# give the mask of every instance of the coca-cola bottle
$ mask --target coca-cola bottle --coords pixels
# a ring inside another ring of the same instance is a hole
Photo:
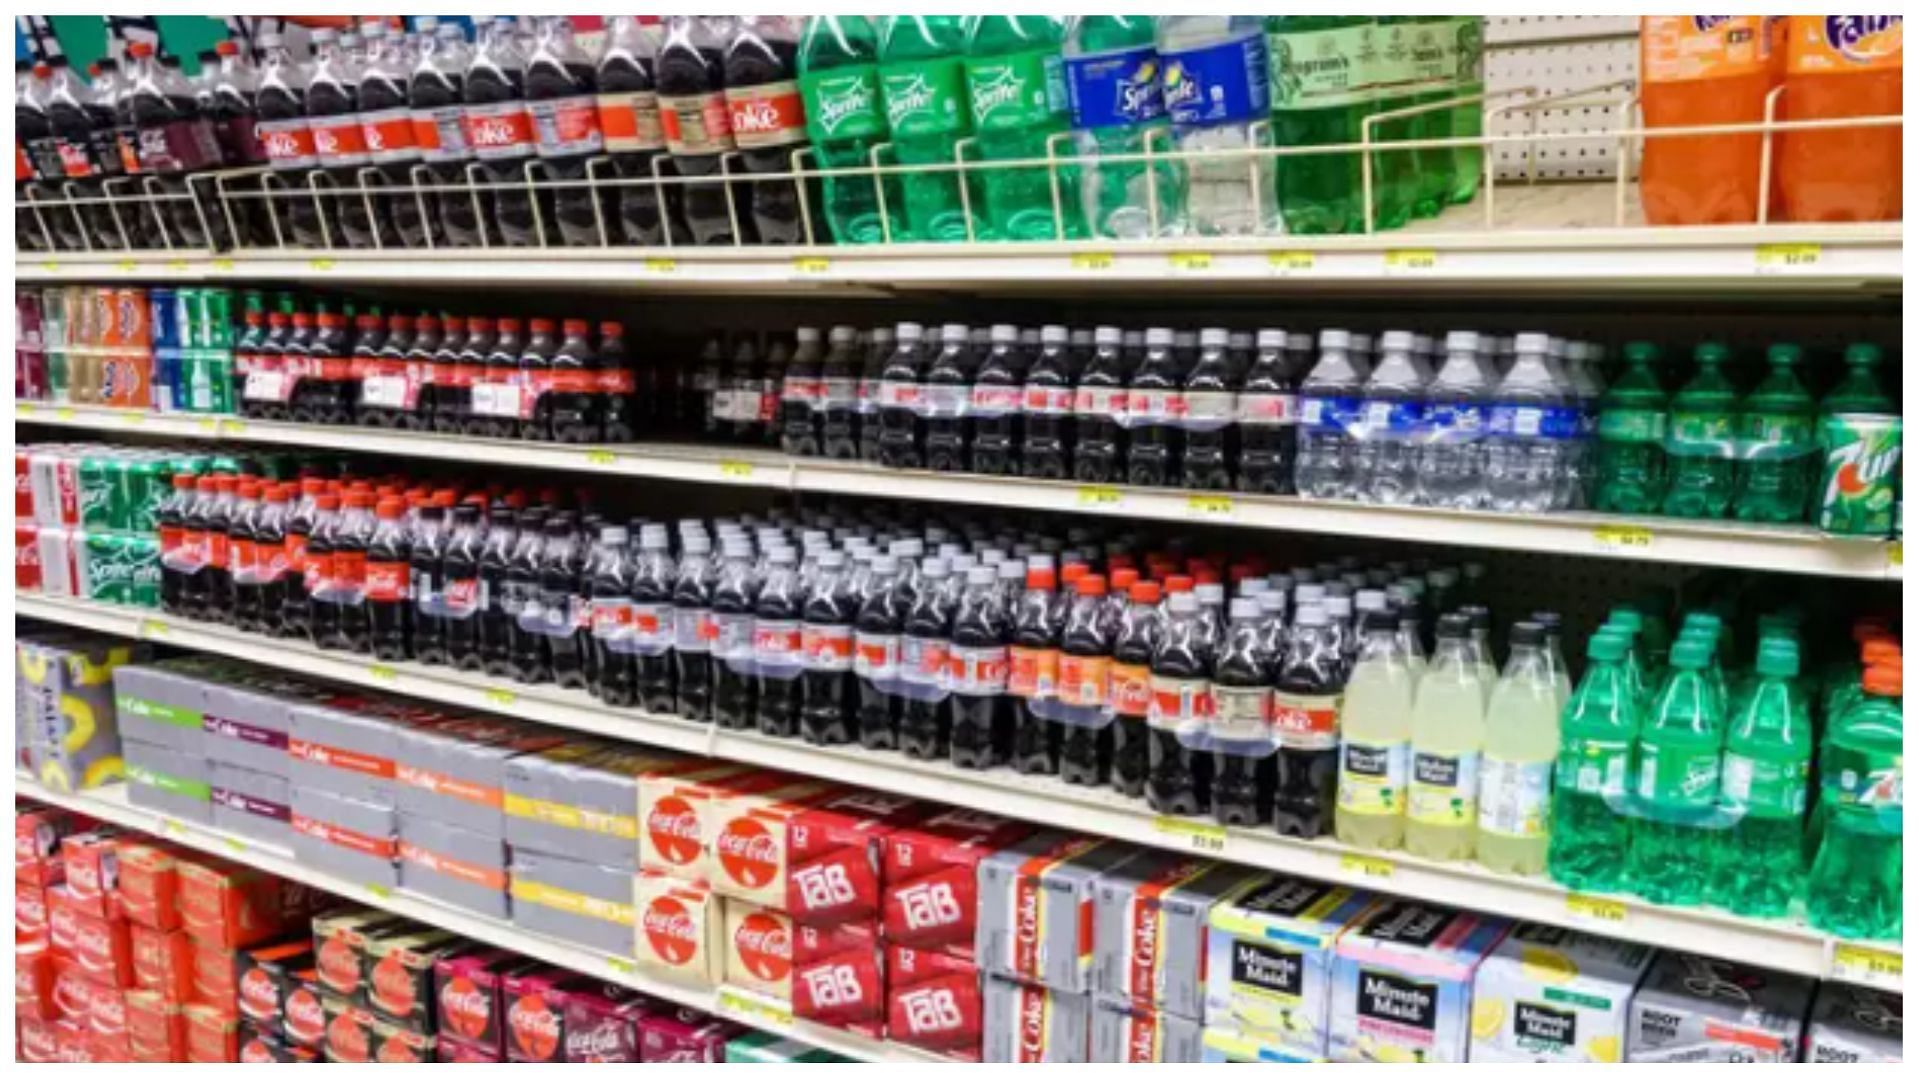
[[[1061,630],[1056,697],[1061,714],[1049,724],[1059,730],[1059,776],[1068,783],[1089,786],[1105,784],[1110,774],[1114,746],[1111,707],[1112,644],[1121,617],[1109,599],[1109,582],[1101,575],[1085,574],[1074,585],[1074,593]],[[1112,577],[1117,588],[1128,572],[1116,568]]]
[[[1287,349],[1287,336],[1284,330],[1262,329],[1256,337],[1257,352],[1242,381],[1236,400],[1235,419],[1240,445],[1237,487],[1241,490],[1265,494],[1292,494],[1296,443],[1297,411],[1296,378]]]
[[[1050,556],[1030,556],[1025,571],[1025,587],[1012,609],[1008,691],[1015,713],[1011,763],[1019,773],[1053,774],[1058,771],[1059,731],[1048,718],[1054,708],[1059,676],[1059,636],[1067,607],[1056,594],[1058,580]]]
[[[238,477],[226,473],[213,476],[213,497],[207,506],[204,519],[208,546],[207,560],[202,571],[205,582],[205,618],[230,625],[234,619],[234,598],[232,564],[233,523],[238,506]]]
[[[524,390],[519,374],[522,323],[517,317],[503,317],[497,320],[497,332],[480,368],[478,379],[468,388],[469,411],[463,434],[496,438],[514,438],[518,433]]]
[[[986,769],[1006,761],[1013,741],[1013,715],[1007,693],[1008,664],[1007,643],[1010,627],[1004,596],[997,584],[997,568],[989,566],[970,566],[954,617],[948,667],[950,690],[950,761],[961,768]]]
[[[479,43],[464,77],[463,95],[466,105],[463,118],[467,143],[486,183],[482,193],[483,221],[492,243],[523,247],[537,243],[532,203],[527,190],[527,168],[537,153],[536,134],[524,93],[525,59],[513,17],[504,15],[479,25]]]
[[[558,511],[548,517],[539,555],[538,600],[546,640],[545,677],[521,676],[529,682],[551,681],[566,689],[586,689],[586,653],[590,650],[590,629],[587,625],[588,611],[582,585],[584,557],[575,515],[570,511]]]
[[[403,37],[390,34],[382,18],[363,19],[361,33],[366,46],[366,63],[358,84],[358,101],[363,139],[373,171],[367,175],[372,185],[404,189],[414,185],[413,168],[421,162],[413,121],[410,84],[415,64]],[[424,193],[398,193],[372,197],[376,221],[390,222],[393,233],[379,238],[382,245],[397,243],[409,248],[428,247],[428,232],[438,224]]]
[[[1148,717],[1148,767],[1146,787],[1147,802],[1160,814],[1194,815],[1209,805],[1210,760],[1193,746],[1203,738],[1214,712],[1210,674],[1214,648],[1210,624],[1194,591],[1189,589],[1173,592],[1168,599],[1166,626],[1151,661],[1151,704]]]
[[[364,608],[371,650],[376,658],[384,660],[405,659],[409,652],[407,631],[410,596],[411,547],[404,518],[405,504],[399,497],[378,499],[375,509],[376,520],[365,553]]]
[[[258,555],[254,532],[261,505],[261,486],[255,478],[245,476],[237,485],[228,525],[228,571],[231,584],[231,609],[225,617],[237,629],[251,633],[263,633],[264,614],[257,575]]]
[[[92,78],[83,101],[90,124],[89,138],[91,157],[98,171],[98,190],[104,194],[107,181],[137,173],[137,157],[131,164],[122,150],[122,131],[117,109],[127,85],[118,62],[110,58],[103,58],[89,68]],[[99,239],[100,246],[111,249],[122,248],[137,249],[160,246],[151,229],[151,213],[111,205],[106,207],[101,224],[113,228],[113,233]],[[21,231],[23,240],[33,231]]]
[[[803,609],[802,648],[805,658],[799,724],[801,735],[810,743],[822,745],[845,745],[855,742],[854,623],[859,600],[844,552],[829,550],[820,554],[813,583]]]
[[[1284,835],[1311,839],[1330,832],[1338,770],[1338,719],[1346,669],[1339,636],[1327,611],[1320,604],[1300,604],[1274,683],[1273,724],[1279,744],[1274,809],[1274,826]]]
[[[759,583],[750,542],[744,537],[722,537],[721,556],[711,594],[712,647],[712,719],[718,727],[736,730],[752,728],[754,724],[755,679],[754,624]]]
[[[990,346],[974,375],[967,408],[969,433],[968,466],[972,472],[993,476],[1010,476],[1019,473],[1018,453],[1021,445],[1022,395],[1027,360],[1018,346],[1018,328],[1007,324],[995,324],[990,331]]]
[[[588,161],[601,153],[604,145],[595,91],[594,68],[576,41],[570,16],[544,16],[537,18],[534,47],[526,62],[525,91],[534,126],[538,155],[548,177],[565,185],[588,179]],[[603,234],[603,217],[593,189],[582,186],[561,186],[553,189],[550,201],[542,191],[543,241],[571,246],[604,246],[614,242],[610,222]]]
[[[683,533],[680,558],[673,590],[675,712],[685,719],[704,722],[712,720],[712,697],[715,668],[710,653],[718,632],[712,609],[715,569],[710,558],[711,540],[703,531]]]
[[[450,363],[447,382],[436,388],[433,429],[437,432],[455,434],[465,431],[471,417],[473,386],[483,378],[486,360],[495,343],[495,323],[493,318],[474,316],[467,319],[467,331]]]
[[[664,242],[660,194],[654,183],[653,162],[665,149],[656,89],[657,42],[637,15],[612,16],[596,76],[599,117],[606,150],[623,185],[607,204],[619,226],[615,242],[653,247]],[[677,189],[668,188],[670,206],[676,202]]]
[[[860,744],[869,750],[891,750],[897,748],[901,700],[899,689],[901,677],[901,636],[910,597],[897,556],[883,553],[872,558],[868,583],[860,600],[855,622],[855,653],[856,727]]]
[[[668,30],[655,67],[662,133],[677,177],[702,178],[720,175],[722,157],[735,149],[724,92],[724,44],[731,35],[734,19],[730,16],[675,15],[668,18]],[[681,213],[669,222],[676,230],[675,240],[702,245],[730,245],[748,238],[736,236],[751,228],[751,218],[731,198],[725,184],[709,181],[679,184]],[[684,224],[684,238],[676,231]]]
[[[467,70],[472,60],[470,48],[458,23],[438,24],[430,35],[423,26],[421,48],[410,74],[407,89],[414,142],[428,182],[439,187],[467,184],[467,169],[473,159],[464,121],[464,87]],[[427,206],[426,235],[435,245],[445,243],[457,247],[479,247],[482,238],[481,207],[478,194],[459,191],[437,191],[425,196]]]
[[[507,634],[512,675],[522,682],[531,683],[548,682],[550,675],[547,654],[547,629],[542,586],[543,556],[550,518],[545,506],[534,506],[519,512],[517,534],[508,564],[505,586],[505,613],[509,618]]]
[[[518,583],[513,582],[513,557],[520,543],[519,517],[511,506],[501,502],[489,508],[487,524],[478,561],[478,579],[475,598],[478,643],[482,669],[488,676],[507,677],[513,675],[513,647],[517,633],[516,622],[520,604]],[[532,528],[537,529],[538,515],[534,514]],[[449,582],[454,574],[448,570]]]
[[[820,331],[813,327],[801,327],[796,332],[797,346],[782,379],[779,409],[779,439],[782,450],[789,454],[812,457],[820,455],[820,433],[818,427],[823,357]]]
[[[1232,466],[1238,459],[1233,423],[1236,414],[1235,373],[1228,350],[1229,332],[1223,328],[1205,328],[1200,335],[1200,355],[1186,377],[1182,423],[1184,440],[1177,475],[1186,489],[1227,490],[1233,486]]]
[[[535,318],[530,321],[527,341],[519,359],[518,377],[521,390],[521,414],[514,433],[521,440],[544,441],[551,439],[551,422],[553,402],[553,359],[558,347],[555,324],[551,319]]]
[[[756,174],[785,174],[797,171],[792,154],[807,142],[806,119],[798,88],[796,65],[800,33],[797,19],[791,16],[740,16],[726,48],[723,65],[726,102],[732,134],[748,172]],[[800,207],[801,187],[790,177],[751,182],[747,187],[754,230],[761,244],[796,244],[804,241]],[[816,227],[816,241],[825,242],[826,232]],[[815,212],[813,221],[824,220]]]
[[[968,407],[977,359],[971,347],[968,329],[964,324],[947,324],[942,327],[940,347],[929,363],[920,383],[921,412],[924,417],[924,448],[926,469],[944,472],[965,471],[967,459]]]
[[[929,556],[923,561],[903,627],[900,656],[901,710],[899,721],[899,748],[910,757],[928,760],[948,757],[951,728],[948,675],[953,616],[958,594],[948,588],[951,574],[948,559]]]
[[[1223,825],[1260,825],[1269,820],[1275,779],[1271,718],[1275,658],[1269,650],[1268,626],[1257,599],[1244,596],[1233,598],[1229,608],[1230,621],[1224,645],[1215,664],[1213,680],[1215,707],[1209,733],[1213,754],[1212,813]]]
[[[255,130],[277,183],[268,187],[277,193],[267,200],[278,242],[303,247],[324,247],[326,242],[321,223],[320,203],[311,190],[309,176],[319,163],[315,135],[307,115],[307,94],[311,76],[309,65],[295,59],[276,32],[266,32],[258,39],[264,56],[255,100],[258,119]]]
[[[548,437],[557,442],[579,444],[599,442],[603,434],[603,412],[600,388],[599,360],[588,337],[587,320],[569,319],[562,323],[562,337],[550,361],[552,390],[547,397],[546,418]]]
[[[412,399],[399,415],[399,427],[412,431],[430,431],[441,378],[439,353],[444,340],[443,325],[440,319],[430,314],[423,313],[413,320],[413,336],[406,344],[404,358],[405,373],[412,389]]]
[[[597,393],[600,410],[599,439],[609,443],[631,442],[636,438],[638,425],[642,418],[636,391],[640,382],[625,343],[623,324],[606,320],[598,325]],[[650,379],[643,399],[651,405],[657,392]]]
[[[302,393],[306,395],[309,422],[328,425],[343,425],[351,423],[359,388],[352,377],[347,338],[347,319],[345,313],[323,310],[315,315],[313,333],[308,346],[305,370],[308,374],[301,382]]]
[[[416,410],[421,431],[457,431],[459,407],[449,403],[449,399],[465,400],[465,390],[460,385],[460,361],[472,332],[471,324],[464,316],[444,315],[440,317],[441,333],[432,357],[431,376],[427,394],[422,396]]]
[[[335,599],[337,622],[332,640],[321,645],[361,653],[372,651],[370,613],[366,600],[368,590],[367,567],[375,523],[376,492],[361,489],[348,489],[335,527],[330,534],[331,555],[328,588]],[[404,505],[396,505],[394,511],[397,518]]]
[[[412,608],[410,643],[410,656],[424,663],[451,664],[446,611],[446,584],[442,572],[450,537],[449,511],[453,508],[454,491],[442,490],[418,507],[408,539],[409,582]]]
[[[475,502],[463,502],[453,507],[440,564],[435,571],[438,599],[438,616],[444,640],[444,662],[462,671],[481,671],[484,667],[481,614],[484,605],[481,566],[486,537],[482,521],[483,506]]]
[[[1173,332],[1167,328],[1150,328],[1146,334],[1146,354],[1129,382],[1127,411],[1129,425],[1125,472],[1127,483],[1140,486],[1166,486],[1175,480],[1182,447],[1181,419],[1184,412],[1183,364],[1175,347]]]
[[[261,508],[251,524],[256,551],[255,576],[260,615],[258,626],[260,632],[277,637],[289,636],[289,632],[285,625],[290,582],[290,565],[286,543],[286,524],[290,513],[293,486],[285,483],[263,485]]]
[[[173,615],[189,615],[184,598],[187,591],[187,579],[193,570],[194,554],[187,545],[187,514],[195,493],[195,475],[183,471],[175,473],[170,479],[168,495],[156,506],[156,526],[160,549],[160,597],[162,610]]]
[[[589,553],[584,573],[587,580],[593,653],[591,692],[602,702],[615,707],[632,707],[638,703],[634,653],[631,647],[633,624],[633,562],[628,551],[629,534],[625,526],[602,526],[597,542]]]
[[[39,147],[52,146],[48,164],[58,163],[60,172],[51,178],[58,187],[81,198],[101,198],[104,177],[121,174],[117,157],[110,162],[96,158],[92,136],[93,118],[87,107],[87,90],[64,57],[54,57],[48,63],[48,74],[40,89],[37,101],[22,102],[31,110],[36,103],[43,112],[48,135],[40,136]],[[93,246],[112,250],[123,246],[109,206],[83,204],[77,208],[48,209],[45,216],[57,232],[59,247],[77,249]]]
[[[1074,441],[1074,388],[1068,329],[1058,324],[1041,327],[1040,349],[1026,371],[1020,400],[1021,438],[1018,456],[1021,475],[1035,479],[1064,480],[1069,476],[1069,453]]]
[[[228,247],[231,242],[208,185],[204,199],[188,181],[192,173],[222,168],[224,162],[211,124],[202,113],[174,58],[154,58],[151,44],[137,41],[129,46],[128,54],[134,61],[129,74],[132,121],[138,133],[138,159],[141,174],[156,176],[167,199],[165,221],[177,245],[187,247]]]
[[[630,643],[632,651],[637,705],[654,714],[669,715],[675,712],[675,613],[673,597],[677,571],[670,548],[670,536],[665,525],[645,524],[639,528],[639,552],[633,568],[631,595],[632,625]]]
[[[1109,484],[1126,478],[1128,383],[1131,368],[1122,350],[1123,336],[1118,327],[1103,326],[1095,328],[1093,352],[1079,375],[1074,392],[1074,441],[1072,447],[1072,477],[1079,482]]]
[[[315,476],[301,479],[299,496],[292,504],[285,520],[284,543],[286,558],[286,578],[280,632],[283,637],[311,639],[311,593],[307,576],[312,558],[310,542],[321,516],[320,498],[325,494],[326,482]]]
[[[767,553],[765,575],[756,596],[754,608],[753,657],[755,669],[755,726],[762,735],[790,738],[797,734],[805,657],[802,651],[801,619],[805,598],[797,571],[797,554],[789,547],[776,547]]]
[[[855,460],[859,455],[859,368],[861,360],[855,327],[842,325],[830,329],[826,354],[821,363],[814,427],[819,431],[819,456],[836,460]]]
[[[308,598],[307,631],[312,644],[331,649],[342,629],[341,608],[332,582],[336,535],[343,522],[342,504],[344,496],[329,490],[316,498],[314,523],[308,535],[303,562],[303,586]]]
[[[382,209],[366,193],[361,174],[371,163],[360,116],[359,88],[362,66],[340,43],[338,35],[329,28],[314,31],[314,59],[305,98],[317,155],[329,194],[321,197],[323,218],[332,247],[372,248],[377,246],[386,227]]]

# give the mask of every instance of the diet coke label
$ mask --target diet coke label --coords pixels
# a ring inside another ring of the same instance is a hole
[[[532,117],[522,101],[467,105],[462,120],[466,141],[474,157],[488,161],[508,160],[530,156],[535,152],[536,138]]]
[[[742,151],[790,145],[806,140],[805,113],[796,82],[785,81],[749,87],[728,88],[725,94],[729,120],[735,143]]]

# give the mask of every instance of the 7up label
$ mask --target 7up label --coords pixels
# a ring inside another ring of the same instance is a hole
[[[1902,419],[1896,416],[1872,414],[1840,414],[1824,417],[1821,426],[1821,444],[1824,455],[1821,494],[1817,523],[1822,530],[1833,533],[1860,536],[1889,536],[1893,528],[1896,483],[1902,450]]]

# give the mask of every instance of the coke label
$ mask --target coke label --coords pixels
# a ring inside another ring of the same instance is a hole
[[[1023,389],[1021,406],[1024,411],[1031,414],[1063,416],[1074,413],[1076,392],[1072,388],[1041,386],[1033,386]]]
[[[761,620],[754,626],[753,655],[760,665],[782,666],[794,666],[802,662],[802,637],[799,624],[787,621],[770,622]]]
[[[302,169],[314,167],[318,162],[315,135],[305,118],[260,121],[255,129],[267,154],[270,165],[276,169]]]
[[[729,88],[725,94],[729,123],[735,144],[742,149],[755,149],[795,144],[806,139],[804,111],[796,82],[784,81],[743,88]]]
[[[1204,726],[1212,717],[1214,710],[1212,686],[1209,680],[1155,675],[1150,679],[1151,703],[1147,714],[1149,726],[1170,730],[1184,730],[1197,726]]]
[[[611,153],[635,152],[660,149],[665,146],[657,97],[653,91],[637,91],[623,93],[599,94],[595,100],[606,150]]]
[[[662,603],[646,604],[633,603],[629,605],[630,628],[629,633],[630,640],[639,652],[654,655],[672,648],[674,644],[674,624],[675,614],[671,605]]]
[[[331,166],[366,164],[369,160],[368,148],[359,114],[346,115],[311,119],[311,124],[316,152],[324,164]]]
[[[1080,387],[1074,391],[1074,411],[1076,415],[1106,419],[1114,419],[1124,423],[1127,418],[1130,398],[1129,392],[1123,388]]]
[[[912,637],[900,639],[900,677],[907,682],[932,686],[944,686],[949,666],[949,647],[945,641]]]
[[[1092,657],[1063,654],[1060,658],[1057,695],[1060,701],[1068,705],[1090,708],[1103,708],[1108,705],[1111,659],[1104,657]]]
[[[854,636],[851,627],[837,625],[829,626],[807,625],[802,628],[801,646],[806,665],[810,670],[825,672],[850,671],[854,666]]]
[[[535,133],[532,119],[523,101],[467,105],[461,119],[466,141],[475,157],[484,160],[508,160],[532,155],[535,150]]]
[[[663,137],[669,151],[680,156],[712,155],[732,150],[735,146],[730,127],[726,103],[723,93],[712,93],[684,96],[660,96],[658,100]]]
[[[1007,693],[1021,698],[1040,699],[1053,697],[1058,685],[1060,655],[1059,650],[1014,646],[1009,648],[1009,673],[1007,681]]]
[[[1342,699],[1340,695],[1301,695],[1275,691],[1272,700],[1272,725],[1283,746],[1304,749],[1333,749],[1338,743],[1338,720]]]
[[[902,650],[900,636],[872,634],[860,632],[855,635],[854,671],[860,676],[876,682],[894,679],[899,675]]]
[[[370,159],[378,164],[417,159],[418,155],[411,113],[407,108],[396,108],[361,114],[360,118],[364,145]]]
[[[596,98],[588,94],[531,102],[529,108],[537,140],[539,155],[543,157],[563,157],[597,153],[602,149],[603,141]]]
[[[1248,392],[1238,394],[1233,417],[1239,424],[1266,426],[1295,424],[1298,418],[1298,401],[1296,396],[1289,394],[1269,394]]]

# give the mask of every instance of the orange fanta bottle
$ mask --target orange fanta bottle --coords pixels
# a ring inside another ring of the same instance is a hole
[[[1903,16],[1894,15],[1791,16],[1790,20],[1786,85],[1780,112],[1786,120],[1803,120],[1901,114],[1902,105]],[[1888,221],[1902,218],[1902,127],[1882,126],[1782,132],[1775,142],[1786,218],[1797,221]]]
[[[1641,110],[1647,128],[1756,123],[1763,120],[1769,78],[1763,16],[1648,16],[1641,19]],[[1654,224],[1750,223],[1757,220],[1761,138],[1759,130],[1749,133],[1645,138],[1640,173],[1641,194],[1647,220]]]

